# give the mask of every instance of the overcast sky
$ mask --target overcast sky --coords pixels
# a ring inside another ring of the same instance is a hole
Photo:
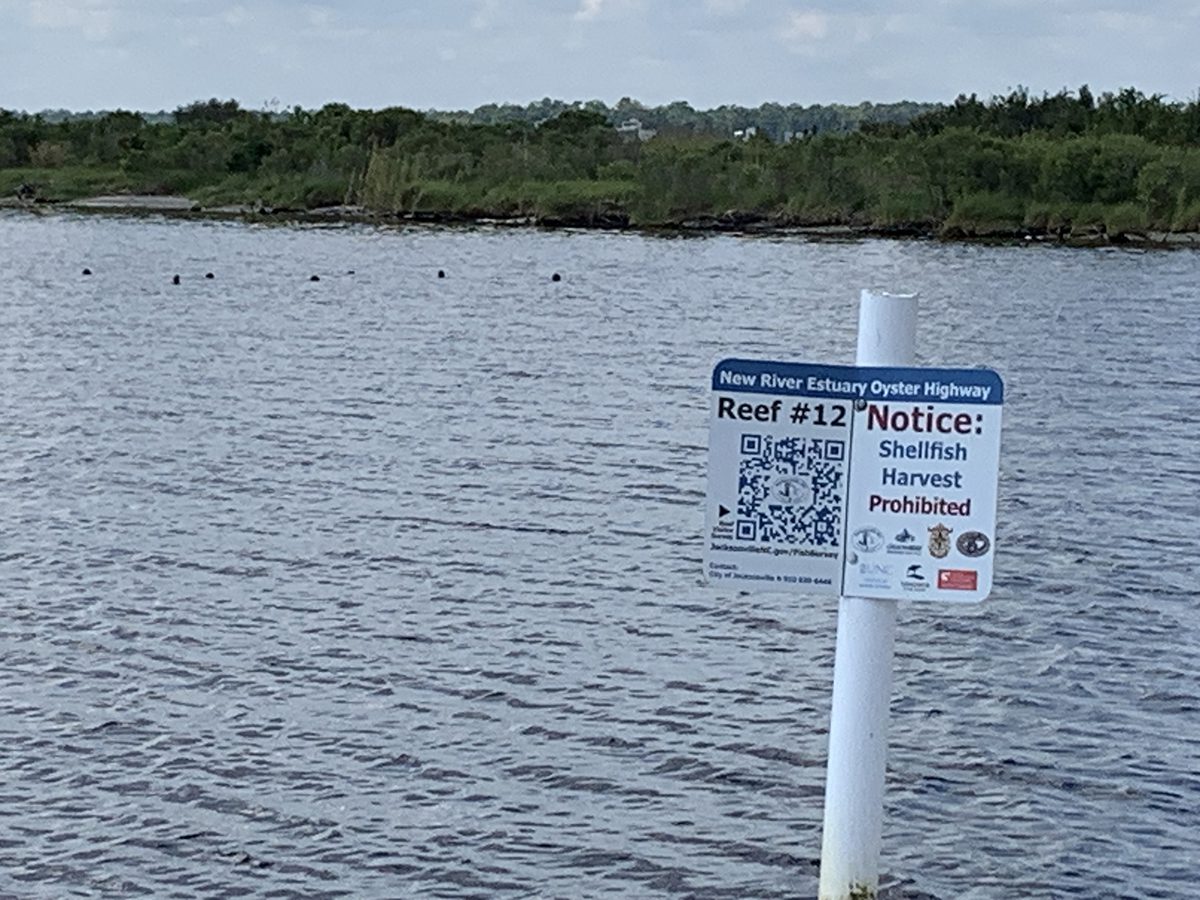
[[[0,109],[170,109],[203,97],[235,98],[245,106],[315,107],[336,100],[358,107],[471,108],[490,102],[526,102],[543,97],[614,102],[626,95],[652,105],[682,99],[696,106],[913,100],[950,101],[961,91],[989,96],[1023,84],[1037,93],[1088,84],[1097,92],[1128,86],[1180,100],[1195,99],[1200,80],[1200,1],[1191,0],[797,0],[346,0],[324,3],[263,0],[0,0]]]

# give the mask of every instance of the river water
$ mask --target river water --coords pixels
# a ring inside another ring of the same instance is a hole
[[[721,356],[851,363],[859,287],[920,290],[919,364],[996,367],[1007,383],[994,594],[980,606],[903,605],[900,612],[883,853],[885,893],[894,898],[1194,898],[1200,891],[1200,624],[1196,441],[1200,423],[1200,254],[720,236],[687,239],[572,232],[304,227],[15,213],[0,215],[0,769],[0,897],[631,897],[760,898],[815,896],[836,604],[827,598],[720,590],[701,581],[709,371]]]

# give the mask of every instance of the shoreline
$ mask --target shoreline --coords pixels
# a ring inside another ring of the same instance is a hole
[[[469,226],[610,231],[669,236],[700,236],[710,234],[735,234],[759,236],[801,237],[813,240],[857,240],[869,238],[935,240],[949,243],[1042,244],[1081,248],[1118,247],[1166,250],[1200,248],[1200,232],[1168,232],[1151,230],[1110,235],[1102,229],[1088,228],[1078,233],[1019,227],[952,229],[921,224],[883,226],[830,223],[801,223],[759,215],[732,212],[719,216],[694,217],[670,223],[650,225],[631,224],[626,215],[558,217],[519,216],[507,217],[447,212],[377,212],[359,206],[343,205],[307,209],[258,205],[232,204],[206,207],[184,196],[109,194],[74,200],[26,202],[9,198],[0,199],[0,211],[56,212],[132,216],[158,215],[173,218],[288,224],[349,224]]]

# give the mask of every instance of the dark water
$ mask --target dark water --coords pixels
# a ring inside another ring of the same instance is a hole
[[[821,243],[728,237],[676,240],[598,234],[253,227],[134,219],[0,216],[0,600],[0,897],[802,897],[815,895],[836,603],[798,595],[721,593],[700,582],[709,367],[723,354],[849,363],[858,288],[920,289],[922,364],[993,365],[1007,381],[996,592],[982,607],[901,607],[884,850],[889,895],[902,898],[1195,897],[1200,893],[1200,623],[1196,440],[1200,424],[1200,255],[884,242]]]

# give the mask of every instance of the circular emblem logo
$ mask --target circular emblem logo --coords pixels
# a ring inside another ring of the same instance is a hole
[[[980,531],[968,531],[959,536],[956,542],[957,550],[965,556],[974,558],[986,554],[990,548],[990,539]]]
[[[856,530],[853,534],[851,543],[854,548],[862,552],[869,553],[879,550],[884,545],[884,535],[877,527],[869,526]]]
[[[804,486],[802,480],[797,477],[785,477],[775,479],[772,489],[774,499],[781,505],[796,505],[804,500]]]

